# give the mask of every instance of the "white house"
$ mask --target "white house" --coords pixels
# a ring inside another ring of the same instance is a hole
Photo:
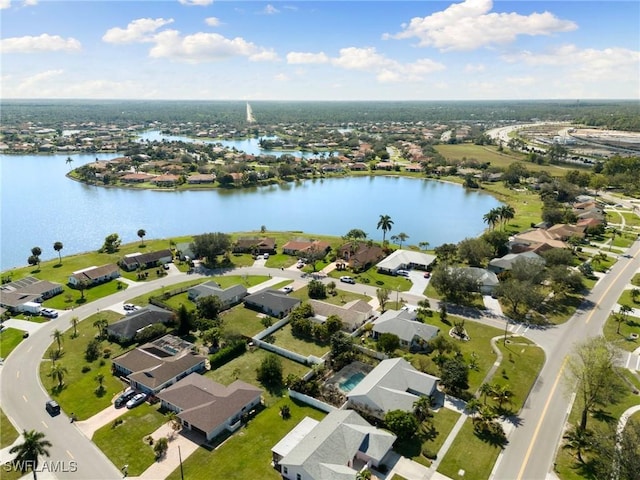
[[[414,269],[426,270],[436,258],[434,255],[408,250],[398,249],[377,264],[376,267],[379,271],[384,273],[395,274],[398,270],[405,269],[405,270]]]
[[[374,322],[372,331],[375,339],[384,333],[390,333],[396,335],[400,340],[401,345],[408,348],[415,347],[422,347],[424,343],[437,336],[439,329],[434,326],[426,324],[416,320],[416,313],[405,310],[387,310]]]
[[[439,378],[418,371],[408,362],[400,357],[392,359],[384,360],[376,367],[347,394],[347,398],[350,405],[366,409],[375,416],[381,418],[389,411],[396,410],[412,411],[414,402],[421,396],[430,396],[437,392]]]

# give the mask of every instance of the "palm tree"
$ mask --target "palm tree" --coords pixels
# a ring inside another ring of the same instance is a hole
[[[500,218],[500,214],[499,209],[495,208],[493,208],[487,213],[483,216],[483,218],[484,222],[491,226],[491,230],[495,229],[496,224],[499,223]]]
[[[620,324],[624,321],[626,322],[628,314],[633,311],[633,308],[628,305],[624,304],[621,304],[619,308],[619,312],[617,316],[617,322],[618,324],[616,333],[619,334],[620,332]]]
[[[433,416],[433,414],[431,411],[431,397],[429,396],[421,395],[413,404],[413,412],[417,419],[422,422],[429,418]]]
[[[383,244],[384,246],[386,237],[386,233],[391,230],[393,223],[394,223],[389,215],[380,215],[379,221],[378,221],[377,225],[377,229],[382,229],[383,231]]]
[[[396,236],[400,243],[399,244],[399,248],[402,248],[402,244],[409,238],[409,235],[403,232],[401,232]]]
[[[55,380],[57,380],[58,384],[57,389],[61,389],[64,384],[64,377],[68,372],[67,368],[58,363],[51,366],[50,376]]]
[[[504,402],[509,403],[511,398],[513,397],[513,392],[509,390],[508,385],[494,385],[492,388],[493,391],[492,396],[493,400],[497,401],[500,409],[501,409]]]
[[[102,339],[103,338],[105,337],[106,329],[108,326],[108,321],[104,319],[97,319],[93,324],[98,330],[98,337]]]
[[[59,253],[59,264],[61,264],[61,253],[60,253],[63,248],[63,243],[59,241],[56,241],[53,246],[54,250]]]
[[[57,360],[59,360],[61,357],[62,356],[60,350],[49,350],[49,351],[48,355],[52,363],[52,365],[55,365]]]
[[[23,473],[29,465],[31,466],[34,480],[37,480],[38,457],[43,456],[50,457],[48,449],[52,444],[47,440],[45,440],[45,434],[34,430],[29,431],[24,430],[22,434],[23,438],[23,443],[17,445],[11,448],[9,454],[17,454],[13,461],[21,467]]]
[[[483,383],[479,388],[479,392],[483,397],[483,402],[486,406],[486,402],[487,396],[494,394],[493,393],[493,387],[488,383]]]
[[[73,338],[75,338],[78,336],[77,331],[77,326],[79,322],[79,318],[74,316],[71,320],[71,324],[73,328]]]
[[[422,241],[424,242],[419,242],[419,247],[424,250],[427,250],[430,244],[428,241]]]
[[[166,415],[167,419],[170,424],[171,428],[174,433],[181,429],[182,424],[181,421],[176,412],[172,411],[169,411]]]
[[[58,348],[58,352],[60,352],[62,347],[62,345],[61,347],[63,341],[64,335],[60,330],[56,329],[52,332],[51,337],[56,341]]]
[[[370,480],[372,475],[370,470],[367,468],[361,471],[356,474],[356,480]]]
[[[71,171],[71,164],[72,164],[74,160],[70,157],[67,157],[66,161],[65,162],[68,166],[69,164],[69,168]]]
[[[563,448],[571,450],[575,452],[577,458],[580,463],[585,463],[582,454],[590,448],[592,442],[593,432],[587,429],[576,426],[567,431],[563,438],[566,442],[563,446]]]
[[[502,223],[504,228],[505,227],[507,222],[515,217],[515,212],[514,208],[508,205],[504,205],[504,206],[498,208],[499,217]]]
[[[481,410],[482,406],[481,402],[477,398],[473,397],[467,403],[465,409],[466,411],[472,418],[473,423],[475,424],[477,417],[476,419],[476,414]]]
[[[615,228],[612,228],[611,233],[611,237],[612,235],[609,251],[611,251],[615,237],[621,233]]]
[[[146,231],[143,229],[139,229],[137,232],[137,236],[141,238],[141,246],[144,246],[144,242],[143,239],[146,234]]]

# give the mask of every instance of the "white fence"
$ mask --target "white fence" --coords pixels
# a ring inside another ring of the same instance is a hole
[[[309,396],[293,390],[289,389],[288,393],[291,398],[298,400],[324,412],[329,413],[338,409],[333,406]]]

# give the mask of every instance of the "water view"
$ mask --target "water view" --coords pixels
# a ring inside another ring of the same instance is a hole
[[[89,186],[66,178],[68,170],[98,159],[116,158],[118,154],[72,155],[72,165],[66,163],[67,155],[0,155],[1,201],[0,270],[26,265],[32,247],[40,246],[43,259],[57,258],[53,243],[60,240],[64,245],[63,255],[99,249],[108,234],[118,233],[124,243],[140,240],[135,233],[141,228],[147,231],[147,240],[218,231],[227,232],[257,230],[263,225],[269,230],[295,230],[318,234],[343,235],[352,228],[361,228],[373,239],[382,239],[382,232],[375,227],[381,214],[390,215],[394,222],[390,235],[402,232],[408,234],[410,244],[428,241],[432,247],[447,242],[457,242],[466,237],[479,235],[485,227],[481,216],[500,203],[494,198],[481,192],[467,191],[461,186],[437,181],[396,177],[358,177],[321,179],[242,190],[172,191],[135,190]]]

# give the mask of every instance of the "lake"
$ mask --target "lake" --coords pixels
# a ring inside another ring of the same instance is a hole
[[[63,242],[62,256],[99,249],[107,235],[117,232],[124,243],[138,241],[137,230],[146,229],[146,240],[218,231],[227,232],[257,230],[263,225],[269,230],[295,230],[318,234],[343,235],[353,228],[363,229],[372,239],[381,240],[383,232],[375,227],[381,214],[389,215],[395,224],[388,236],[402,232],[409,235],[408,244],[428,241],[432,247],[478,235],[484,230],[483,215],[500,204],[495,198],[484,193],[466,190],[458,185],[430,180],[395,177],[355,177],[309,180],[283,185],[240,190],[170,191],[137,190],[89,186],[64,177],[70,169],[95,160],[117,158],[118,154],[70,155],[74,163],[66,165],[67,155],[0,155],[0,270],[26,265],[32,246],[42,248],[42,260],[58,257],[52,246],[57,241]]]

